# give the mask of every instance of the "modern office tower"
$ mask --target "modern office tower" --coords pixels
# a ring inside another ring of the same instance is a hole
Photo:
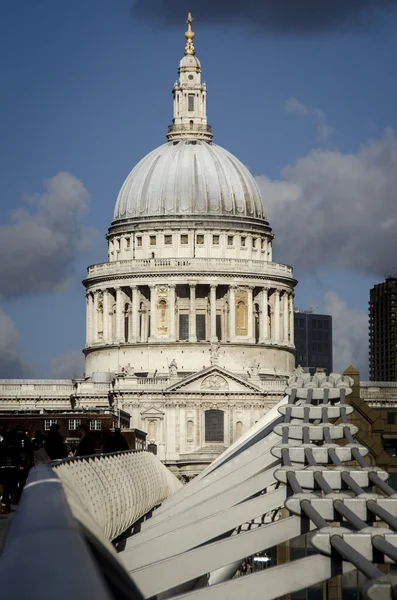
[[[333,369],[332,317],[328,315],[313,314],[311,310],[305,310],[295,309],[294,314],[294,325],[296,353],[296,367],[300,366],[312,374],[318,369],[324,369],[326,374],[330,374]]]
[[[397,299],[397,276],[389,276],[383,283],[377,284],[370,290],[369,313],[369,355],[370,377],[371,381],[397,381],[396,345],[397,341],[396,307]]]

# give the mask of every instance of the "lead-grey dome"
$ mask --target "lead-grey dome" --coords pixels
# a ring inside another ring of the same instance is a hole
[[[171,217],[195,215],[245,217],[265,219],[264,203],[254,178],[247,168],[234,156],[220,146],[199,140],[185,140],[177,142],[169,142],[155,149],[141,160],[129,174],[121,189],[116,203],[113,222],[144,217]]]

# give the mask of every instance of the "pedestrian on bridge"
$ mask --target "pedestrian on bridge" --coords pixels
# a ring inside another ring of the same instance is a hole
[[[83,424],[80,425],[79,432],[81,438],[77,447],[75,455],[77,457],[86,456],[90,456],[95,454],[95,448],[94,441],[87,427]]]
[[[110,434],[104,444],[103,448],[103,452],[105,454],[118,452],[125,451],[129,450],[128,442],[122,434],[120,428],[116,428],[114,433]]]
[[[50,430],[47,436],[47,438],[44,444],[44,447],[48,455],[52,461],[55,460],[63,459],[67,457],[67,448],[65,444],[62,436],[59,431],[60,427],[58,423],[54,423],[50,425]]]

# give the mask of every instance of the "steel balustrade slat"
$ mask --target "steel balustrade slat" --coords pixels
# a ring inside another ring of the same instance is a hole
[[[287,469],[291,464],[291,448],[282,447],[290,443],[290,437],[285,435],[285,428],[281,426],[277,430],[278,435],[282,434],[281,456],[283,467],[286,472],[286,480],[294,495],[300,500],[301,514],[305,514],[320,529],[329,532],[331,546],[342,556],[348,560],[370,579],[377,580],[382,577],[383,573],[339,535],[336,527],[333,535],[326,521],[311,503],[311,496],[302,490],[295,472]],[[333,446],[332,441],[335,436],[336,427],[329,423],[327,402],[329,393],[324,394],[322,400],[323,407],[321,415],[321,419],[323,426],[323,439],[326,444],[332,446],[327,449],[329,460],[340,472],[341,482],[351,489],[356,496],[363,497],[368,511],[377,516],[394,529],[397,525],[397,519],[372,499],[365,498],[364,491],[351,475],[349,467],[344,467],[342,460]],[[357,531],[368,531],[368,523],[360,518],[339,498],[333,499],[333,509]],[[395,491],[382,480],[374,468],[373,472],[357,448],[353,447],[351,451],[351,458],[356,459],[359,465],[368,471],[368,481],[374,483],[380,483],[379,488],[389,496],[395,496]],[[354,441],[351,427],[347,421],[346,389],[342,386],[339,391],[340,416],[342,423],[347,425],[342,430],[347,443],[353,445]],[[381,552],[396,561],[397,557],[397,549],[380,535],[375,535],[372,539],[373,546]],[[309,432],[314,423],[310,423],[309,414],[310,408],[305,408],[303,415],[294,417],[302,420],[301,432],[303,444],[308,445],[313,438]],[[333,491],[321,472],[314,472],[313,479],[324,493],[333,495]],[[311,468],[318,468],[312,449],[304,448],[304,460]],[[320,397],[316,394],[307,392],[305,405],[310,404],[312,397]],[[299,428],[295,427],[295,440]],[[335,393],[331,396],[335,404]],[[306,379],[305,385],[312,383]],[[301,393],[297,392],[297,397],[302,397]],[[306,469],[303,462],[302,469]]]

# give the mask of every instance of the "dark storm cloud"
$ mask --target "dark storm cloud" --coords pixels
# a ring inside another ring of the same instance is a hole
[[[132,8],[132,17],[154,21],[180,25],[187,11],[191,10],[199,23],[222,24],[238,23],[263,32],[279,34],[305,34],[342,30],[370,29],[374,27],[380,14],[387,10],[396,10],[397,0],[237,0],[172,0],[134,0]]]

